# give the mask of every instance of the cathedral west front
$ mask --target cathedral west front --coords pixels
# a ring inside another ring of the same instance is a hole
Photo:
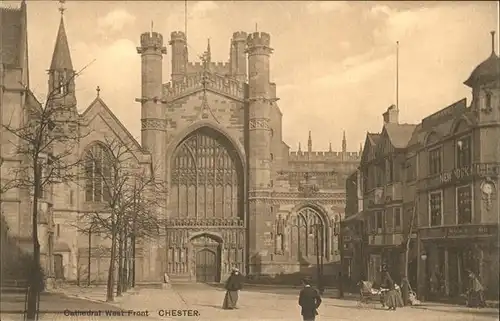
[[[255,276],[294,273],[313,273],[320,257],[324,275],[334,274],[340,261],[338,226],[344,214],[346,177],[358,167],[361,151],[348,152],[346,135],[342,138],[342,151],[317,151],[313,149],[313,134],[309,132],[307,145],[293,151],[282,139],[282,113],[270,70],[273,52],[271,36],[264,32],[233,32],[227,62],[212,62],[210,43],[199,63],[188,60],[188,40],[182,31],[171,32],[168,42],[159,32],[144,32],[138,39],[137,53],[141,58],[141,95],[136,100],[137,108],[141,109],[141,131],[140,152],[136,157],[139,163],[153,165],[157,179],[165,182],[168,190],[161,213],[165,228],[156,241],[143,241],[137,259],[137,282],[160,280],[164,272],[172,279],[201,282],[221,282],[227,277],[232,267],[237,267],[246,274]],[[48,221],[47,236],[52,231],[51,239],[42,233],[47,269],[67,280],[75,280],[91,255],[93,281],[106,281],[106,252],[90,250],[86,235],[77,235],[68,222],[71,217],[101,201],[101,193],[94,192],[97,186],[89,176],[86,187],[75,186],[69,191],[55,188],[55,198],[46,201],[53,219]],[[133,140],[132,136],[98,95],[82,114],[75,111],[74,117],[86,118],[88,126],[96,130],[77,147],[82,155],[110,135]],[[18,205],[30,201],[20,192],[11,192],[10,200],[3,198],[3,215],[21,239],[28,234],[18,222],[27,214]],[[73,68],[62,16],[50,69],[54,73]],[[25,102],[9,100],[2,114],[21,108]],[[162,67],[170,62],[172,72],[168,82],[163,82]],[[13,92],[4,76],[3,100]],[[28,56],[19,51],[16,63],[20,64]],[[104,246],[106,242],[95,238],[93,246]],[[23,14],[8,10],[12,17]],[[10,67],[4,63],[2,69],[7,71]],[[19,43],[26,41],[20,36]],[[1,166],[10,166],[8,161]]]

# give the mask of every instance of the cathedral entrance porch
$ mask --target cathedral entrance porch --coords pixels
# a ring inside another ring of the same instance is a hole
[[[195,274],[196,282],[207,283],[214,283],[220,281],[220,244],[214,240],[208,237],[199,237],[195,244],[194,251],[196,256],[195,261]]]
[[[196,224],[190,225],[183,221],[172,220],[172,226],[167,229],[167,253],[165,271],[172,280],[208,283],[224,281],[229,275],[232,267],[236,267],[244,271],[245,263],[245,232],[243,221],[236,219],[231,219],[224,222],[227,225],[214,225],[210,226],[204,225],[212,222],[196,221],[196,223],[204,224],[203,228],[198,228]]]

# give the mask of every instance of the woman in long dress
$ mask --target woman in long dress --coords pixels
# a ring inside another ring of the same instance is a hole
[[[384,300],[384,304],[389,310],[393,310],[395,311],[398,305],[398,300],[397,296],[398,296],[395,286],[395,284],[389,273],[387,269],[387,266],[383,266],[382,271],[382,273],[384,288],[387,288],[388,290],[384,295],[383,302]]]
[[[243,286],[243,277],[237,268],[233,268],[232,272],[225,285],[226,292],[222,308],[225,309],[235,309],[238,301],[238,295]]]
[[[473,272],[469,271],[470,286],[468,296],[467,305],[470,307],[484,307],[486,306],[484,296],[484,288],[478,278]]]

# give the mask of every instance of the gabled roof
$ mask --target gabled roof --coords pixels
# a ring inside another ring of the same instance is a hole
[[[65,29],[64,20],[62,15],[61,17],[59,27],[51,63],[50,70],[73,70],[73,66],[72,64],[68,41]]]
[[[110,116],[113,120],[120,128],[130,141],[134,144],[138,151],[140,151],[146,154],[150,154],[146,151],[145,151],[139,143],[128,130],[114,114],[99,96],[94,99],[94,100],[89,106],[81,115],[83,117],[89,117],[96,108],[102,108],[105,113]],[[99,111],[95,111],[96,114],[99,114]]]
[[[380,138],[381,134],[377,133],[369,133],[368,131],[367,136],[367,137],[372,145],[376,145],[378,142]]]
[[[408,144],[417,125],[411,124],[386,123],[384,126],[385,131],[386,131],[390,141],[394,148],[400,149],[402,148],[406,148]]]
[[[362,152],[360,165],[368,161],[367,157],[368,158],[372,149],[378,142],[380,138],[380,134],[376,133],[369,133],[368,131],[365,139],[365,143]]]
[[[21,65],[21,50],[23,38],[22,34],[23,26],[22,11],[19,9],[0,7],[0,63],[8,65],[17,66]]]

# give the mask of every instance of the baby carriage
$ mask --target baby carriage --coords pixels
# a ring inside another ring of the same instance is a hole
[[[413,291],[409,283],[407,283],[408,287],[408,298],[410,305],[415,306],[417,306],[421,304],[421,301],[417,299],[417,297],[416,292]]]
[[[371,302],[377,302],[382,304],[383,307],[384,303],[384,294],[389,290],[385,289],[374,289],[373,287],[373,283],[368,281],[361,281],[358,283],[360,290],[360,298],[358,303],[358,307],[361,307]]]

